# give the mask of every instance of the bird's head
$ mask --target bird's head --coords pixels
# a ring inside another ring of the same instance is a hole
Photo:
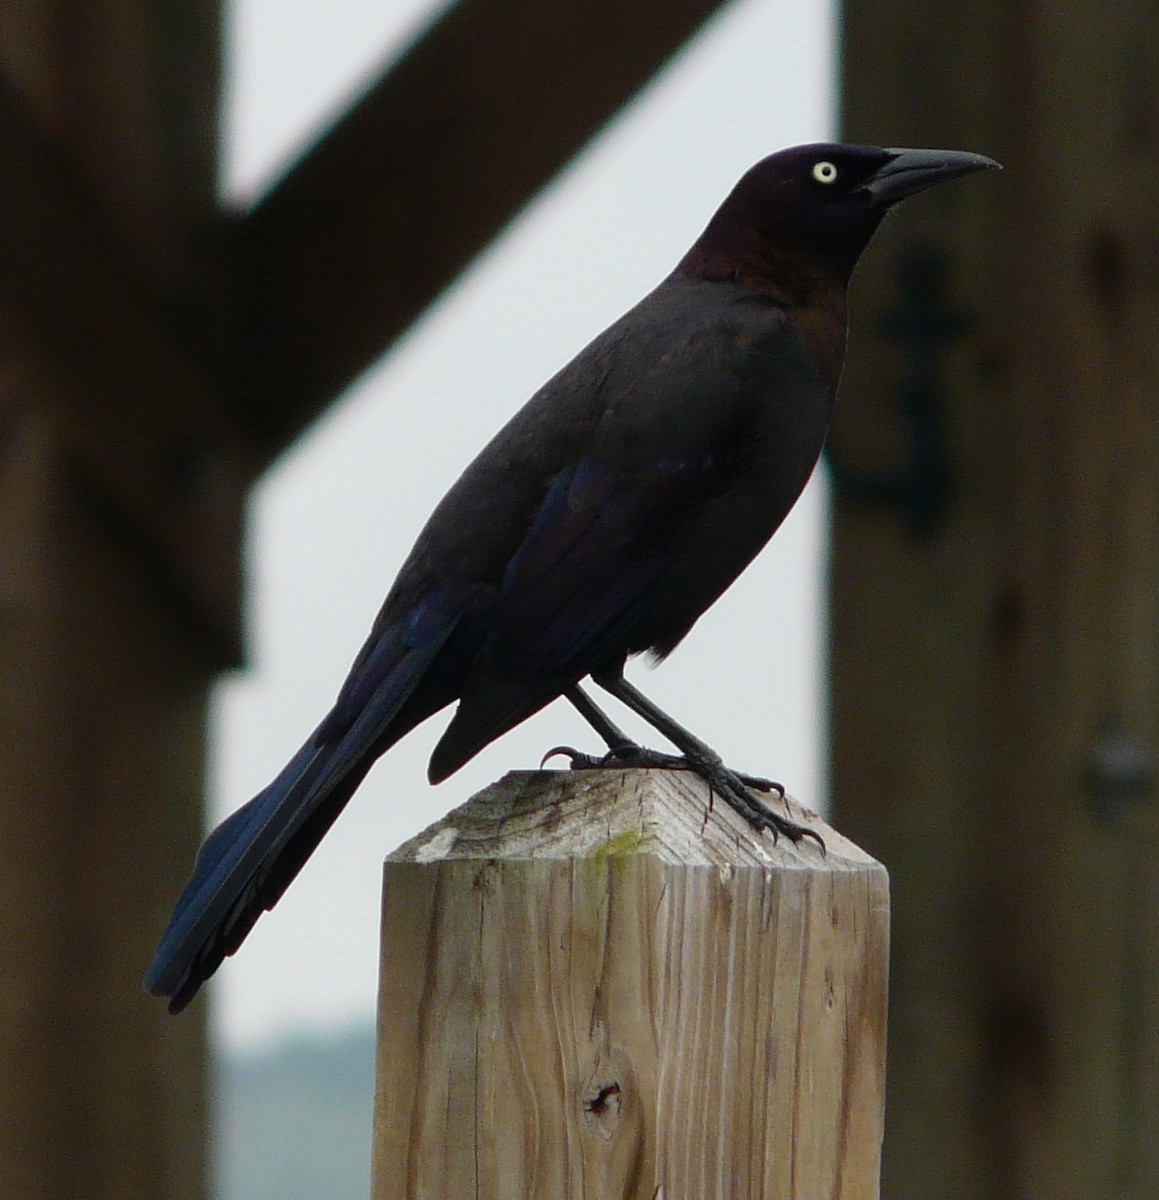
[[[742,177],[677,270],[701,278],[731,278],[793,290],[806,290],[810,280],[844,283],[887,211],[901,200],[933,186],[975,172],[1000,166],[983,155],[956,151],[887,148],[829,143],[816,143],[783,150],[760,161]]]

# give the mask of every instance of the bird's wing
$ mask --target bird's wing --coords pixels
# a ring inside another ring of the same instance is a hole
[[[144,983],[149,992],[170,997],[170,1011],[179,1012],[222,961],[239,946],[262,912],[274,905],[329,828],[380,753],[433,709],[413,703],[431,666],[457,628],[465,605],[449,606],[447,596],[433,596],[410,613],[407,620],[379,629],[362,651],[331,713],[271,784],[214,830],[199,852],[191,878],[177,902]]]
[[[631,641],[631,629],[668,565],[663,551],[679,527],[724,485],[720,461],[706,448],[682,457],[656,457],[648,463],[616,468],[589,455],[559,473],[547,493],[525,537],[506,569],[489,617],[487,636],[463,688],[459,709],[431,758],[430,776],[434,782],[446,777],[492,740],[559,694],[565,687],[618,654],[622,656]]]
[[[528,534],[504,574],[484,654],[487,669],[506,679],[554,677],[586,671],[620,646],[638,610],[666,566],[662,551],[685,517],[720,484],[712,453],[705,451],[689,458],[652,460],[646,468],[615,469],[589,456],[560,474],[547,495]]]

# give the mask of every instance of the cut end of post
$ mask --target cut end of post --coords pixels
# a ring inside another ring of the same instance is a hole
[[[811,837],[797,843],[754,829],[726,803],[714,800],[707,785],[689,771],[609,769],[581,771],[512,771],[393,852],[387,862],[433,862],[456,859],[583,858],[595,854],[644,853],[674,864],[800,869],[832,857],[833,868],[881,866],[811,810],[790,797],[767,792],[760,797],[772,810],[817,833],[824,843],[824,852]]]

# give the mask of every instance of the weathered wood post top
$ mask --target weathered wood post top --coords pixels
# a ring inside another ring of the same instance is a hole
[[[870,1200],[877,1197],[883,1117],[889,887],[885,869],[809,813],[828,850],[756,834],[724,803],[713,805],[702,782],[681,771],[605,771],[511,773],[390,856],[385,866],[373,1181],[373,1199],[461,1197],[708,1200]]]

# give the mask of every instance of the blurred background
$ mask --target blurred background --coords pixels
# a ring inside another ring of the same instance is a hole
[[[642,2],[619,14],[590,2],[245,1],[81,0],[67,8],[29,0],[0,10],[0,937],[9,950],[0,996],[9,1037],[0,1053],[4,1194],[312,1199],[367,1194],[380,865],[386,852],[510,768],[534,766],[548,745],[591,739],[566,705],[553,705],[434,790],[424,780],[438,717],[386,756],[288,894],[190,1012],[173,1021],[136,989],[203,831],[267,783],[327,708],[428,511],[482,443],[551,373],[667,273],[743,170],[779,146],[826,138],[975,149],[1004,161],[1004,175],[923,196],[888,222],[858,272],[848,364],[829,459],[773,543],[647,687],[735,764],[774,774],[888,866],[894,883],[886,1197],[1146,1197],[1159,1187],[1159,878],[1154,778],[1159,671],[1159,542],[1155,203],[1159,196],[1159,30],[1148,5],[964,3],[948,13],[909,0]]]

